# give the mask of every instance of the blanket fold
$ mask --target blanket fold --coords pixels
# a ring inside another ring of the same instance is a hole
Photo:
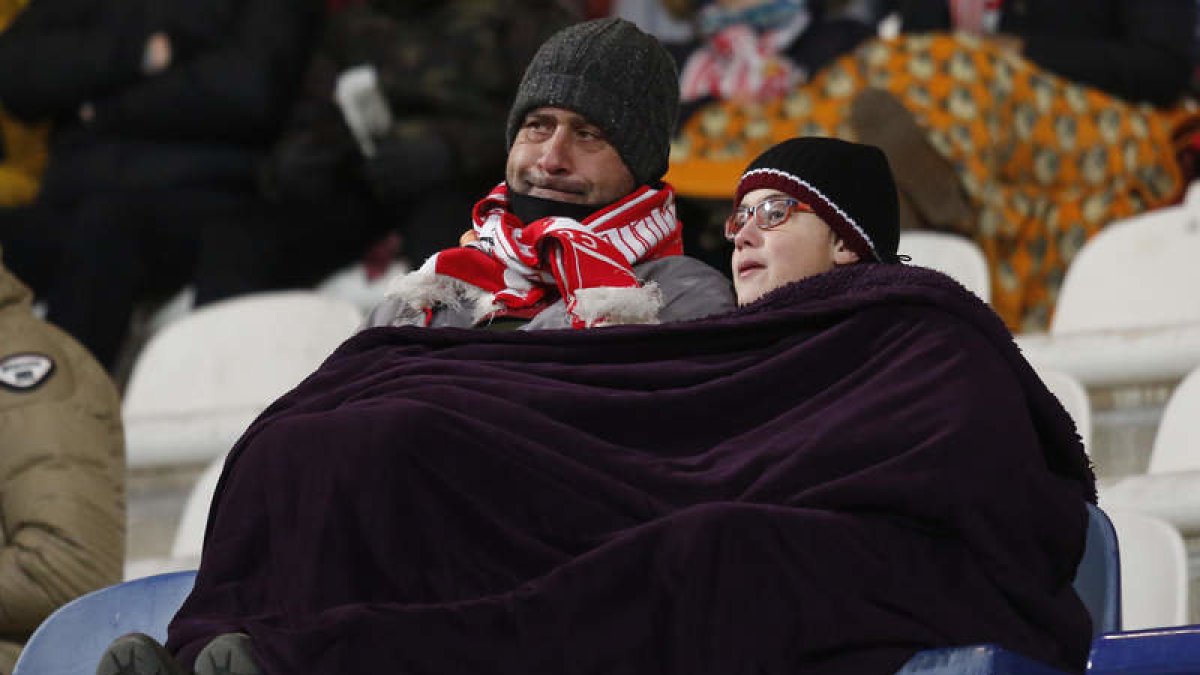
[[[267,673],[660,673],[697,674],[893,673],[918,649],[990,641],[1067,670],[1082,671],[1091,634],[1086,612],[1070,586],[1083,546],[1087,501],[1096,499],[1091,471],[1070,419],[1020,355],[1000,320],[968,292],[940,273],[896,264],[843,268],[787,286],[729,315],[685,323],[572,331],[503,332],[379,327],[352,337],[311,376],[260,416],[231,452],[216,495],[196,587],[171,625],[169,646],[187,664],[208,640],[222,632],[248,631]]]

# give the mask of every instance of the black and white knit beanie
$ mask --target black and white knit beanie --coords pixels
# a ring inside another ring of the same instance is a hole
[[[878,147],[830,138],[804,137],[787,140],[767,150],[749,165],[738,183],[734,202],[735,208],[747,193],[763,187],[778,190],[810,206],[863,261],[898,263],[899,223],[897,191],[890,167],[883,152]]]
[[[553,35],[540,47],[527,68],[509,113],[507,124],[507,142],[510,149],[526,114],[539,107],[558,107],[579,113],[602,130],[639,184],[651,184],[659,180],[667,171],[670,139],[678,114],[680,97],[677,71],[672,57],[655,38],[643,32],[632,23],[618,18],[606,18],[574,24]]]

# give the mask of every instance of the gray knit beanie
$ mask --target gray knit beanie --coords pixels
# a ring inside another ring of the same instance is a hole
[[[527,112],[540,107],[559,107],[579,113],[603,131],[639,184],[649,184],[658,181],[667,171],[670,139],[678,113],[680,100],[678,74],[671,56],[657,40],[622,18],[606,18],[574,24],[553,35],[540,47],[526,70],[508,117],[507,142],[510,149]]]

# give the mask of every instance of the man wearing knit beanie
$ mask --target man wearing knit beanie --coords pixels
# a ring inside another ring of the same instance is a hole
[[[738,304],[746,304],[783,285],[845,264],[898,262],[899,219],[895,184],[885,155],[876,147],[830,138],[809,137],[790,139],[767,150],[749,165],[736,187],[734,212],[726,222],[725,235],[734,245],[732,268]]]
[[[683,256],[680,224],[675,215],[673,190],[660,180],[667,170],[670,137],[679,105],[677,74],[669,53],[653,38],[623,19],[602,19],[569,26],[550,38],[531,60],[516,95],[506,126],[509,151],[505,180],[472,209],[473,227],[459,247],[433,254],[419,269],[394,280],[388,298],[368,316],[366,326],[408,326],[505,329],[582,328],[614,324],[653,323],[690,319],[733,309],[732,293],[725,276],[700,261]],[[238,632],[210,636],[182,664],[153,638],[138,633],[121,637],[110,645],[96,674],[185,675],[189,663],[197,675],[214,675],[220,672],[261,673],[249,636]],[[311,599],[299,592],[296,606],[306,606]]]
[[[522,133],[528,113],[543,108],[557,108],[575,113],[597,128],[619,156],[633,181],[630,186],[655,184],[667,171],[670,137],[678,115],[679,101],[678,76],[670,56],[656,40],[626,20],[610,18],[581,23],[564,29],[548,40],[533,58],[520,85],[508,118],[507,139],[510,149],[523,143]],[[514,188],[514,158],[510,155],[508,174],[509,186]]]
[[[612,18],[577,23],[558,32],[543,44],[527,67],[508,117],[506,135],[509,151],[504,181],[474,207],[471,227],[457,247],[439,252],[425,261],[421,268],[394,281],[385,300],[368,318],[366,326],[496,327],[528,329],[655,323],[690,319],[730,309],[733,305],[727,281],[715,270],[682,255],[681,225],[676,217],[673,188],[660,181],[667,170],[670,140],[679,107],[678,76],[672,59],[662,45],[628,21]]]

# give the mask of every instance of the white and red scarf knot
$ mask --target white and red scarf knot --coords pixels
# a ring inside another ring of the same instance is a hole
[[[573,327],[582,328],[605,322],[605,317],[590,316],[579,311],[579,293],[585,289],[641,287],[632,269],[633,264],[682,253],[682,232],[675,213],[674,190],[666,184],[659,188],[644,186],[581,221],[563,217],[546,217],[525,225],[509,209],[507,187],[502,182],[474,207],[472,217],[477,240],[464,246],[442,251],[429,258],[417,273],[431,273],[457,279],[492,294],[492,300],[501,312],[528,310],[549,303],[548,293],[555,286],[565,302]],[[432,308],[425,308],[426,326],[432,316]]]

